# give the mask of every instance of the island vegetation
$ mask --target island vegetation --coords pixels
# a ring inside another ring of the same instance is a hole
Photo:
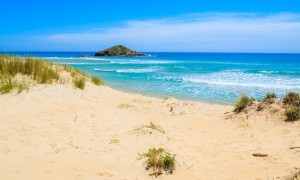
[[[118,46],[114,46],[100,51],[96,53],[95,52],[95,56],[144,56],[146,55],[142,53],[137,51],[132,50],[122,45],[116,45]]]

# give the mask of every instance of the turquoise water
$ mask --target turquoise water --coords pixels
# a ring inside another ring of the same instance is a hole
[[[106,82],[110,87],[125,91],[160,97],[171,96],[179,99],[183,99],[216,103],[231,104],[235,102],[241,94],[245,94],[260,99],[268,92],[274,92],[280,97],[290,91],[295,91],[300,92],[300,54],[257,54],[235,53],[148,53],[151,56],[143,57],[87,57],[79,58],[78,56],[85,54],[94,54],[90,53],[75,52],[71,53],[33,53],[27,52],[17,54],[43,57],[53,62],[61,64],[66,64],[94,75],[98,76]]]

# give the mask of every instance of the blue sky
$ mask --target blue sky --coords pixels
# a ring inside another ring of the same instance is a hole
[[[120,1],[80,0],[68,1],[55,0],[49,1],[32,0],[20,1],[14,1],[0,0],[1,5],[0,15],[2,24],[0,30],[0,51],[96,51],[112,45],[122,44],[141,51],[176,51],[199,52],[293,52],[300,53],[300,0],[254,0],[250,1],[222,0],[214,1],[194,0],[184,1],[180,0],[140,1],[136,0]]]

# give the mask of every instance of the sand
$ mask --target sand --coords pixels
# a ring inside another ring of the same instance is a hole
[[[300,146],[300,122],[290,123],[285,122],[280,115],[272,115],[265,112],[252,112],[235,115],[232,111],[234,107],[229,106],[177,100],[172,98],[166,100],[121,92],[104,86],[100,87],[88,83],[85,90],[74,89],[71,85],[37,85],[29,90],[18,94],[13,93],[0,95],[0,179],[156,179],[145,170],[144,159],[139,159],[138,153],[142,153],[153,147],[162,147],[176,156],[176,169],[172,175],[158,175],[157,179],[272,179],[287,176],[300,168],[300,148],[290,149],[291,146]],[[146,127],[151,122],[160,126],[165,130],[165,134]],[[267,154],[267,157],[254,157],[253,153]]]

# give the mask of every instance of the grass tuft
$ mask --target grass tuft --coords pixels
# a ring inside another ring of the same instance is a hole
[[[92,78],[91,78],[93,83],[96,85],[101,86],[106,84],[96,76],[92,76]]]
[[[154,130],[156,130],[164,134],[165,134],[165,130],[161,127],[162,126],[156,125],[152,122],[151,121],[149,126],[145,126]]]
[[[22,82],[16,85],[18,92],[19,93],[20,93],[24,90],[27,90],[28,92],[29,88],[29,83],[28,83],[25,81]]]
[[[80,76],[76,76],[75,78],[74,76],[73,82],[74,86],[78,88],[83,90],[85,87],[85,81],[86,81],[85,77]]]
[[[247,106],[253,103],[254,100],[255,102],[255,99],[251,98],[247,97],[249,96],[243,95],[238,99],[240,100],[236,103],[235,107],[234,112],[239,113],[243,111]]]
[[[162,148],[157,149],[155,148],[150,148],[147,153],[144,153],[140,156],[143,158],[147,158],[146,162],[146,169],[148,170],[152,170],[149,175],[155,175],[156,177],[159,175],[163,174],[163,170],[164,171],[168,174],[172,174],[175,169],[175,166],[176,162],[175,157],[170,155],[171,154],[167,152]]]
[[[13,83],[11,78],[7,79],[6,79],[1,82],[0,87],[0,93],[3,94],[11,92],[14,88],[14,83]]]
[[[164,97],[163,100],[165,101],[171,98],[168,97]]]
[[[132,106],[126,103],[121,103],[123,104],[119,104],[118,107],[118,108],[123,109],[127,109],[131,107],[132,107]]]
[[[267,93],[264,98],[263,101],[264,102],[270,104],[274,103],[276,101],[273,99],[277,98],[276,94],[274,93]]]
[[[109,144],[118,144],[120,142],[119,139],[111,139]]]

